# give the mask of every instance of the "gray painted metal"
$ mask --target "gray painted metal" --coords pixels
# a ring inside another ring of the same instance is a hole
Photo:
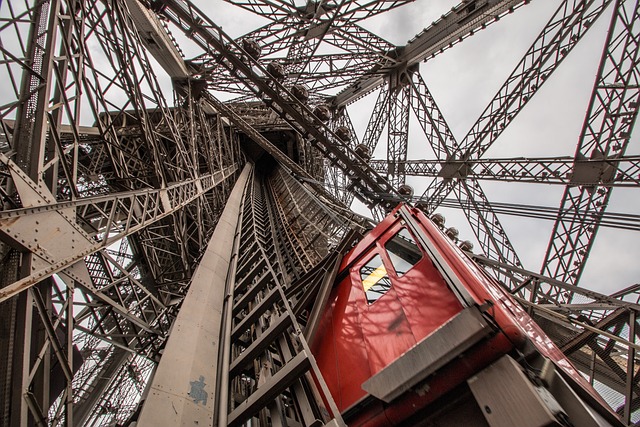
[[[218,425],[236,425],[250,419],[274,425],[296,425],[315,426],[329,421],[333,417],[341,424],[340,415],[331,397],[303,335],[301,326],[292,307],[303,302],[314,284],[314,268],[304,273],[316,247],[312,246],[295,248],[295,244],[308,239],[314,241],[327,230],[311,228],[305,231],[300,230],[296,240],[291,240],[284,225],[296,220],[289,208],[297,206],[293,194],[302,187],[300,183],[268,180],[256,168],[243,203],[234,251],[223,316],[224,320],[218,370],[219,378],[217,420]],[[307,208],[314,204],[314,200],[308,200]],[[284,179],[280,171],[272,173]],[[305,233],[317,234],[313,238]]]
[[[196,271],[181,310],[172,328],[171,334],[151,384],[151,388],[140,417],[138,426],[186,425],[213,426],[213,408],[217,397],[215,388],[217,368],[216,364],[219,348],[219,336],[226,281],[233,248],[233,243],[246,184],[251,172],[251,166],[247,165],[236,183],[201,261]]]
[[[15,296],[0,305],[0,317],[9,330],[0,343],[0,390],[13,400],[0,405],[0,424],[25,425],[49,415],[50,424],[127,423],[177,314],[195,269],[225,204],[235,175],[231,172],[243,165],[237,134],[260,135],[254,106],[263,114],[275,100],[264,89],[276,86],[276,105],[290,96],[266,74],[249,78],[238,68],[225,70],[219,55],[199,55],[194,68],[185,66],[178,47],[157,15],[169,2],[51,0],[43,2],[7,0],[0,2],[2,58],[0,69],[6,82],[0,114],[0,150],[11,162],[0,164],[2,285],[15,286],[1,290]],[[343,1],[330,11],[312,4],[302,9],[271,0],[229,0],[266,18],[270,23],[246,35],[261,43],[264,56],[255,64],[263,74],[265,59],[302,60],[287,67],[297,73],[283,82],[309,84],[311,109],[296,101],[278,110],[299,133],[297,143],[306,144],[298,163],[309,176],[295,172],[306,183],[296,198],[300,212],[293,215],[284,201],[289,223],[272,222],[264,226],[270,239],[279,234],[284,272],[297,263],[309,269],[318,259],[300,253],[326,250],[325,235],[311,231],[309,240],[298,240],[325,218],[308,189],[326,188],[350,202],[354,189],[374,204],[388,197],[386,186],[374,185],[377,171],[387,171],[390,162],[361,170],[360,160],[351,153],[356,138],[344,145],[334,139],[331,129],[349,125],[347,111],[335,110],[316,153],[302,135],[316,135],[311,107],[338,88],[349,87],[335,103],[343,106],[381,84],[385,87],[363,142],[371,148],[375,138],[395,118],[387,117],[389,80],[394,88],[402,87],[405,72],[413,72],[411,105],[444,170],[439,178],[503,179],[504,167],[518,172],[504,180],[597,184],[595,205],[607,200],[597,191],[620,185],[638,187],[638,156],[600,155],[588,148],[572,162],[561,161],[545,178],[545,159],[509,164],[479,159],[605,10],[623,15],[638,3],[620,0],[566,0],[458,149],[426,85],[411,66],[469,36],[528,1],[504,0],[464,0],[405,46],[394,46],[359,25],[362,20],[411,1]],[[621,304],[613,299],[638,297],[624,292],[605,299],[515,268],[494,267],[527,298],[543,296],[543,305],[527,304],[542,323],[545,316],[564,323],[555,337],[561,344],[579,341],[581,348],[566,348],[587,374],[624,395],[624,407],[617,408],[627,422],[638,417],[638,350],[623,342],[639,330],[636,305],[624,305],[623,317],[612,313]],[[477,202],[463,204],[484,250],[495,259],[518,266],[497,218],[499,208],[481,210],[487,198],[481,190],[459,186],[457,194]],[[61,407],[49,396],[45,385],[57,381],[48,369],[56,361],[55,336],[42,334],[44,324],[68,324],[66,354],[59,359],[71,361],[73,344],[81,348],[85,358]],[[257,95],[237,123],[220,116],[200,95],[205,85],[228,93]],[[607,116],[617,121],[610,135],[596,139],[616,152],[632,138],[630,119],[637,114],[637,103],[626,95],[620,97],[623,111]],[[162,73],[146,59],[150,53],[175,80],[174,103],[167,102],[156,77]],[[634,78],[622,85],[605,80],[596,93],[635,94]],[[428,193],[430,206],[436,206],[453,188],[440,180]],[[429,164],[402,163],[404,144],[393,163],[406,174],[414,165],[419,174],[432,174]],[[621,64],[636,73],[637,40],[631,37]],[[322,211],[354,217],[324,194]],[[328,41],[345,53],[314,56],[321,41]],[[629,23],[612,29],[617,41],[622,29],[637,32],[637,7]],[[567,236],[589,236],[590,221],[580,221]],[[568,275],[581,268],[590,252],[586,250],[567,266]],[[34,288],[40,289],[47,314],[34,310]],[[241,37],[226,47],[242,62]],[[210,187],[213,176],[226,170],[230,178]],[[196,31],[208,22],[197,20],[185,30]],[[570,245],[559,245],[569,255],[581,252]],[[607,212],[593,206],[576,217],[591,218],[584,212]],[[87,243],[87,232],[93,253],[76,250]],[[296,171],[295,164],[282,155],[278,160]],[[609,112],[617,95],[603,99]],[[605,55],[615,54],[615,43],[608,45]],[[54,239],[75,232],[84,237]],[[606,331],[592,326],[614,322]],[[564,304],[576,294],[582,300]],[[201,381],[193,377],[196,395]]]
[[[562,410],[554,399],[546,394],[543,395],[539,387],[534,386],[524,373],[521,368],[508,354],[475,376],[468,380],[469,386],[480,407],[484,409],[483,414],[491,427],[511,427],[515,426],[528,427],[562,426],[554,416]]]
[[[339,106],[344,106],[356,100],[382,84],[385,78],[396,72],[398,68],[406,68],[417,65],[428,57],[436,54],[439,50],[447,48],[472,34],[476,30],[491,23],[497,17],[525,2],[521,0],[485,0],[470,2],[462,2],[431,25],[409,42],[406,46],[398,48],[387,55],[393,59],[382,66],[378,65],[363,77],[346,89],[340,92],[332,101],[332,105]],[[368,77],[372,73],[375,77]]]
[[[234,411],[229,414],[229,426],[236,426],[242,423],[248,419],[287,388],[305,372],[311,366],[309,357],[304,350],[295,356],[292,360],[288,361],[284,367],[272,376],[254,393],[239,405]]]
[[[187,78],[190,74],[175,41],[173,41],[157,16],[148,9],[138,0],[125,0],[130,12],[136,28],[144,45],[149,52],[169,75],[172,78]]]

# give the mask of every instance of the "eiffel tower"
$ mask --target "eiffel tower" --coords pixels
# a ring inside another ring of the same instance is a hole
[[[616,229],[628,236],[640,228],[639,215],[608,210],[615,187],[633,204],[640,181],[637,134],[632,133],[640,104],[640,7],[637,1],[619,0],[464,0],[450,5],[405,45],[395,45],[368,28],[433,7],[425,0],[227,0],[212,4],[187,0],[1,0],[0,5],[0,197],[0,426],[105,426],[183,424],[202,425],[345,425],[309,346],[342,256],[400,202],[431,214],[446,211],[468,220],[468,236],[449,227],[450,237],[468,250],[476,243],[471,258],[508,289],[627,425],[640,425],[640,285],[616,282],[617,268],[587,275],[591,251],[603,229]],[[456,136],[438,105],[424,69],[471,43],[487,48],[493,33],[515,19],[541,29],[465,136]],[[514,136],[512,123],[529,119],[526,106],[548,93],[566,57],[591,56],[596,75],[581,113],[585,116],[563,156],[494,158],[492,147]],[[539,238],[534,225],[506,233],[515,217],[552,223],[539,266],[518,255],[510,234]],[[558,206],[496,201],[482,188],[507,183],[518,189],[557,189]],[[219,24],[233,16],[261,23],[245,34]],[[637,272],[638,247],[615,248],[629,260],[627,276]],[[598,276],[606,291],[582,279]],[[367,116],[362,126],[354,118]]]

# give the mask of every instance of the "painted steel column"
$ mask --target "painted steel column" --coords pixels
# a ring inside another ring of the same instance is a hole
[[[191,285],[178,316],[172,328],[171,334],[151,384],[150,390],[139,419],[138,426],[175,425],[187,425],[204,427],[213,425],[213,408],[217,398],[215,391],[219,341],[226,280],[233,249],[233,241],[242,204],[246,183],[251,173],[251,166],[247,165],[236,183],[203,257],[193,277]]]

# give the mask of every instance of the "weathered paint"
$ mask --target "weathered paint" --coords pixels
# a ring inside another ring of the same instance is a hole
[[[250,166],[246,166],[237,181],[194,276],[153,379],[137,426],[184,425],[204,427],[213,425],[213,414],[216,397],[215,389],[220,329],[226,278],[232,256],[233,242],[240,210],[246,181],[250,174]]]

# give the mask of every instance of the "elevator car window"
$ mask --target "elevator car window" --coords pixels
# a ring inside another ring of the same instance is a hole
[[[396,273],[399,278],[408,271],[421,259],[422,255],[415,240],[406,228],[403,228],[397,233],[386,243],[385,248],[388,253]]]
[[[376,255],[360,269],[361,282],[366,295],[367,303],[371,304],[376,301],[390,289],[391,283],[381,257],[380,255]]]

